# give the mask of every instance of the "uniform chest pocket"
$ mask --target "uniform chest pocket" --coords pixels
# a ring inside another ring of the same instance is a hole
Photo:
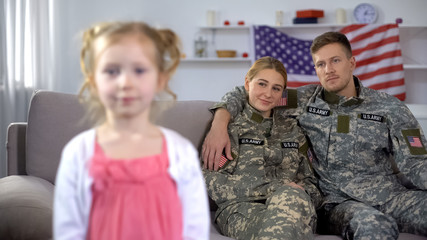
[[[243,168],[247,169],[258,168],[257,166],[264,165],[265,161],[264,160],[264,153],[265,141],[264,139],[256,138],[239,138],[239,158],[240,162],[238,168]]]
[[[356,150],[365,150],[369,149],[375,151],[379,151],[383,149],[388,147],[389,141],[389,133],[387,125],[385,119],[385,117],[377,115],[369,114],[359,114],[357,121],[357,141]]]
[[[295,178],[299,167],[299,161],[300,163],[299,154],[299,144],[297,143],[296,142],[297,146],[293,145],[293,144],[286,146],[287,144],[284,145],[287,147],[283,147],[283,142],[282,145],[282,162],[279,166],[280,170],[278,172],[277,177],[281,179],[287,179],[291,180]]]
[[[282,159],[282,164],[289,165],[295,162],[298,162],[298,157],[300,145],[298,142],[281,142],[281,147]]]

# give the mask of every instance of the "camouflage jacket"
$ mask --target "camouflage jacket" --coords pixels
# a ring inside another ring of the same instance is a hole
[[[294,116],[298,121],[312,145],[315,155],[312,165],[319,178],[319,188],[325,196],[325,203],[339,203],[349,199],[354,199],[374,206],[383,204],[406,189],[398,180],[397,175],[398,170],[418,189],[427,190],[427,162],[426,139],[417,121],[410,111],[400,100],[382,92],[363,87],[360,81],[355,76],[354,80],[358,91],[358,97],[347,98],[325,91],[321,85],[309,85],[293,90],[288,90],[288,105],[281,108],[281,114]],[[243,87],[235,90],[223,96],[222,103],[234,117],[242,110],[245,100]]]
[[[307,156],[308,144],[304,135],[296,120],[280,114],[273,114],[273,118],[263,118],[260,113],[248,104],[244,109],[229,125],[228,130],[231,141],[233,160],[228,162],[217,172],[204,170],[209,196],[216,202],[220,210],[218,212],[230,205],[239,202],[262,200],[267,198],[280,186],[287,183],[294,182],[302,186],[311,197],[314,204],[319,206],[321,202],[321,195],[316,186],[316,179],[312,170]]]

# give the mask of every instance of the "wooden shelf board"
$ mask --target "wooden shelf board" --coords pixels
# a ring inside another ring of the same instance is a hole
[[[422,70],[423,69],[427,69],[427,65],[426,64],[422,65],[424,64],[404,64],[404,69],[418,69]]]
[[[213,58],[185,58],[180,60],[183,62],[249,62],[252,60],[249,58],[235,58],[237,57],[231,58],[217,58],[211,57]]]

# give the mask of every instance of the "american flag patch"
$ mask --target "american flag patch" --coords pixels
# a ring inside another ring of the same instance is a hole
[[[410,146],[415,147],[422,147],[422,144],[420,138],[415,136],[409,136],[407,137],[409,142]]]
[[[221,158],[219,163],[219,167],[221,168],[225,165],[228,160],[224,155],[221,155]]]
[[[287,104],[287,90],[285,89],[282,94],[282,98],[280,100],[278,105],[276,106],[286,106]]]

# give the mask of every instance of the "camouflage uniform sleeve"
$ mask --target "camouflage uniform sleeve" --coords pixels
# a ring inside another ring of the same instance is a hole
[[[214,111],[219,108],[226,108],[227,110],[231,115],[231,119],[234,119],[243,109],[245,105],[247,97],[247,94],[245,89],[244,86],[238,86],[240,87],[236,87],[231,91],[227,93],[222,97],[220,102],[217,103],[209,110]]]
[[[390,136],[392,143],[392,153],[394,156],[394,160],[400,172],[415,186],[419,189],[427,190],[427,161],[426,138],[418,122],[408,108],[403,103],[399,102],[398,105],[399,105],[398,109],[390,109],[390,114],[387,120],[387,124],[389,125],[390,132]]]
[[[231,149],[233,160],[229,160],[217,171],[210,171],[204,169],[204,173],[205,179],[207,186],[208,194],[216,203],[218,205],[237,198],[239,189],[238,188],[239,184],[238,183],[242,180],[238,177],[233,175],[233,173],[238,161],[239,146],[238,141],[238,127],[232,122],[228,127],[228,131],[230,138],[231,145]]]
[[[316,209],[320,208],[323,198],[317,186],[317,180],[312,169],[311,162],[308,156],[311,150],[309,147],[308,142],[303,134],[301,132],[301,137],[303,140],[301,141],[302,145],[299,149],[299,154],[300,164],[297,176],[298,180],[296,183],[302,186],[308,194],[309,194]]]

